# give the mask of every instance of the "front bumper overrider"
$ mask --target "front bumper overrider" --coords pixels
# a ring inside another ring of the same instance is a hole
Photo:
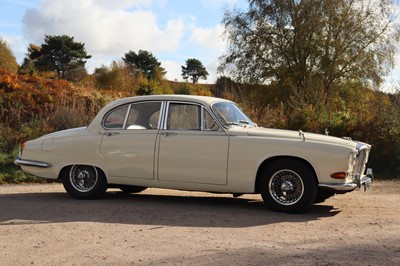
[[[357,188],[363,188],[365,192],[366,191],[371,188],[373,181],[374,183],[374,178],[372,169],[368,168],[366,172],[366,175],[364,175],[360,177],[356,177],[353,182],[349,183],[322,183],[318,184],[318,187],[324,189],[335,191],[337,193],[344,193],[352,191],[356,189]]]

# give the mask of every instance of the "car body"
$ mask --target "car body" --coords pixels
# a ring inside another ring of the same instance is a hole
[[[371,185],[373,180],[372,171],[366,167],[371,145],[346,139],[323,135],[259,127],[250,120],[235,103],[224,99],[201,96],[173,95],[154,95],[125,98],[111,102],[102,109],[87,127],[76,128],[52,133],[24,143],[16,162],[27,173],[50,179],[57,179],[62,181],[67,192],[76,198],[97,198],[104,194],[108,187],[118,187],[129,193],[139,192],[148,187],[237,194],[260,193],[266,205],[277,211],[292,212],[302,212],[315,202],[320,202],[336,193],[344,193],[363,187],[366,191]]]

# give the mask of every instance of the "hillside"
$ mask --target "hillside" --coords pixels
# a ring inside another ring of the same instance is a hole
[[[54,131],[87,125],[99,110],[107,103],[118,98],[136,95],[140,92],[151,93],[172,93],[210,95],[214,91],[218,97],[224,97],[238,102],[259,126],[300,130],[318,133],[324,133],[326,129],[334,136],[345,136],[372,144],[373,147],[369,165],[373,167],[377,176],[383,178],[391,178],[400,177],[400,108],[398,104],[399,95],[389,95],[367,89],[355,88],[340,93],[330,100],[326,105],[317,99],[316,104],[302,102],[296,95],[286,95],[277,88],[265,86],[250,86],[221,79],[215,84],[195,84],[175,82],[163,80],[157,84],[154,90],[150,83],[143,87],[132,86],[129,90],[108,90],[96,88],[93,76],[80,83],[72,83],[64,80],[31,75],[19,75],[0,70],[0,167],[0,183],[29,181],[38,179],[26,176],[12,163],[17,154],[20,143]]]

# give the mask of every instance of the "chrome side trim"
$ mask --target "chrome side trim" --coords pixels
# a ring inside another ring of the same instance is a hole
[[[24,166],[30,166],[43,168],[47,168],[51,166],[49,163],[36,161],[28,160],[24,160],[18,157],[14,160],[14,164]]]

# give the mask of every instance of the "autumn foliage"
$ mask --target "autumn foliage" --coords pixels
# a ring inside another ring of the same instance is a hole
[[[0,156],[0,166],[11,165],[20,143],[54,131],[87,125],[100,109],[107,103],[115,99],[141,94],[153,94],[162,92],[203,95],[210,96],[212,91],[215,96],[231,99],[239,103],[259,126],[307,131],[324,134],[328,130],[330,135],[341,137],[350,137],[354,139],[367,142],[373,145],[369,166],[373,167],[378,177],[400,177],[400,103],[398,94],[390,95],[361,87],[345,88],[332,97],[328,99],[315,87],[308,93],[286,95],[279,87],[247,85],[235,83],[228,78],[220,78],[215,85],[205,85],[175,82],[163,80],[155,87],[150,83],[140,83],[128,90],[99,88],[95,87],[96,83],[89,79],[78,84],[59,79],[30,75],[18,75],[0,69],[0,155],[8,155],[7,160]],[[16,176],[14,171],[10,176]]]
[[[0,69],[0,153],[9,153],[20,143],[29,139],[35,138],[47,133],[54,131],[72,127],[83,126],[88,123],[102,106],[107,102],[117,98],[129,96],[129,93],[125,92],[104,91],[100,92],[92,89],[82,87],[78,87],[64,80],[58,79],[49,79],[37,76],[13,74]]]

